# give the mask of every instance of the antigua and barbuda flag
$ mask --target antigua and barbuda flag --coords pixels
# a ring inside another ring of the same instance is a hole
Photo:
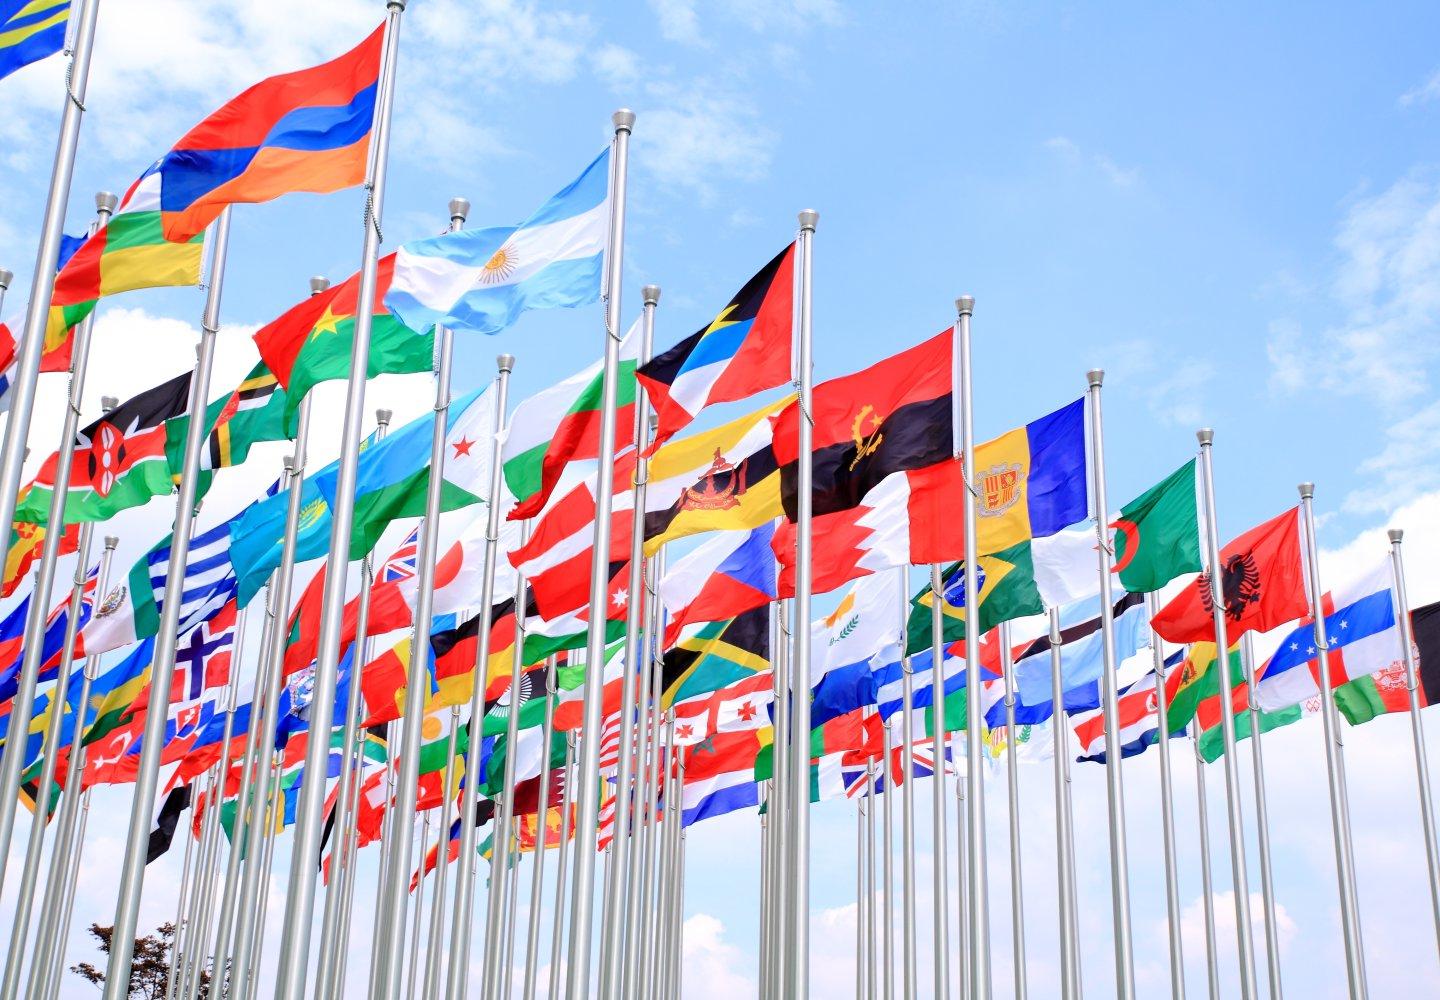
[[[793,329],[794,246],[792,242],[755,274],[709,324],[640,367],[636,374],[658,416],[658,426],[652,451],[690,423],[707,404],[741,400],[760,392],[786,384],[791,378],[791,345]]]
[[[520,225],[458,231],[402,245],[397,254],[393,279],[384,303],[412,331],[425,332],[438,324],[469,333],[496,334],[510,326],[522,313],[531,309],[581,306],[598,301],[610,220],[609,179],[611,158],[608,146],[577,178]]]

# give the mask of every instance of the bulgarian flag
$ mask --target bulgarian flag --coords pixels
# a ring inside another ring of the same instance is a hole
[[[358,272],[343,283],[302,301],[253,335],[262,359],[286,391],[288,408],[294,411],[313,386],[322,381],[349,378],[360,280]],[[392,281],[395,254],[382,258],[378,265],[369,356],[368,377],[389,373],[412,373],[430,371],[433,365],[434,334],[416,335],[390,314],[383,301]]]
[[[509,433],[503,448],[503,472],[507,486],[520,502],[508,515],[509,520],[526,520],[540,513],[560,481],[561,475],[569,463],[599,458],[601,410],[603,383],[603,361],[599,361],[519,404],[512,415]],[[614,428],[614,446],[617,453],[633,440],[636,393],[635,370],[638,358],[638,320],[620,344],[620,364],[617,387],[617,413]]]
[[[108,223],[84,241],[57,274],[45,338],[45,358],[41,370],[63,370],[68,367],[72,340],[70,330],[92,312],[100,297],[138,289],[197,285],[200,281],[205,238],[203,232],[184,243],[167,242],[162,233],[160,203],[161,180],[158,161],[131,185]]]

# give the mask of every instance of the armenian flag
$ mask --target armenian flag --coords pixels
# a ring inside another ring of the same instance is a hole
[[[164,238],[183,243],[201,233],[229,204],[266,202],[291,192],[327,193],[358,185],[365,179],[384,35],[383,25],[353,50],[323,65],[266,79],[246,90],[192,129],[159,161]]]

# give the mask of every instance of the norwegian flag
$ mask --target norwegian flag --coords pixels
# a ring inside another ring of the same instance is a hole
[[[416,525],[381,567],[378,582],[383,583],[397,583],[415,578],[418,573],[418,534],[420,527]]]
[[[237,617],[237,603],[233,598],[213,615],[179,639],[175,655],[175,669],[169,694],[169,703],[173,705],[191,703],[202,697],[205,691],[228,683]],[[148,704],[149,686],[137,697],[136,712]]]

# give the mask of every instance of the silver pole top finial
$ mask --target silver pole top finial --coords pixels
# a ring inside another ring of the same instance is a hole
[[[0,268],[0,290],[7,290],[11,285],[14,276],[12,271],[4,268]]]
[[[386,408],[378,408],[375,412],[377,423],[382,426],[388,426],[393,418],[393,410]]]
[[[97,212],[112,215],[118,205],[119,200],[118,196],[111,192],[102,190],[95,195],[95,204]]]
[[[1103,385],[1105,373],[1103,369],[1096,368],[1088,371],[1087,374],[1088,385],[1092,387],[1099,387]]]
[[[642,298],[644,303],[650,305],[657,305],[660,298],[661,291],[660,286],[653,284],[648,284],[642,287]]]
[[[617,131],[633,131],[633,127],[637,116],[631,109],[623,108],[616,111],[612,115],[612,123]]]
[[[467,218],[471,207],[471,203],[467,198],[459,197],[454,197],[449,202],[449,210],[452,221],[457,220],[463,221]]]
[[[1199,443],[1202,447],[1213,445],[1214,431],[1212,428],[1202,428],[1196,432],[1196,436]]]
[[[102,410],[108,412],[118,408],[120,402],[118,397],[106,395],[101,397],[101,404]]]
[[[800,227],[802,231],[814,232],[817,228],[819,215],[817,210],[809,209],[805,209],[798,212],[798,219]]]
[[[332,285],[329,278],[322,276],[314,276],[309,279],[309,285],[312,296],[317,295],[327,290]]]
[[[1315,486],[1313,482],[1303,482],[1298,485],[1299,496],[1303,499],[1313,499]]]
[[[104,544],[106,549],[113,549],[117,547],[119,543],[119,537],[111,534],[104,537]]]
[[[1387,531],[1388,538],[1392,544],[1398,544],[1402,542],[1405,530],[1397,528],[1392,528]]]
[[[286,455],[283,459],[283,465],[284,469],[287,474],[293,474],[295,467],[295,455]]]
[[[974,296],[968,295],[962,295],[955,300],[956,307],[958,315],[972,315],[974,310],[975,301]]]
[[[511,354],[505,353],[497,356],[496,361],[499,372],[504,373],[508,373],[512,372],[515,364],[515,357]]]

